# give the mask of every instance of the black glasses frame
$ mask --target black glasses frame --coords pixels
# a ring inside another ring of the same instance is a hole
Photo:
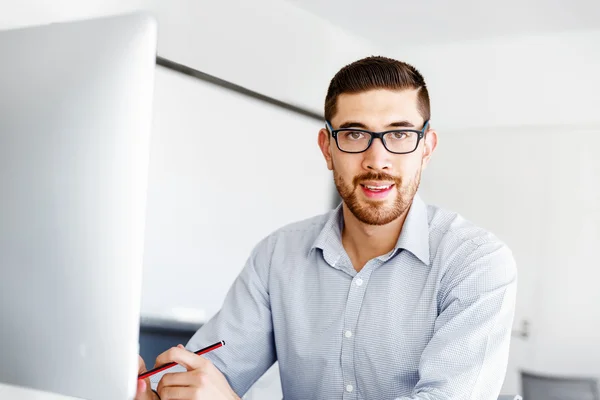
[[[388,152],[395,154],[408,154],[414,152],[425,135],[430,120],[426,120],[421,130],[411,129],[397,129],[380,132],[375,132],[357,128],[351,128],[333,129],[330,122],[326,120],[326,128],[334,139],[339,150],[345,153],[356,154],[367,151],[370,147],[374,139],[380,139],[383,145]],[[397,132],[410,132],[417,133],[418,137],[414,150],[403,152],[395,152],[390,150],[387,146],[384,137],[385,134],[390,133],[394,133]],[[344,132],[349,132],[347,131],[365,133],[370,135],[369,143],[365,149],[361,151],[349,151],[341,149],[338,140],[338,133],[343,131]]]

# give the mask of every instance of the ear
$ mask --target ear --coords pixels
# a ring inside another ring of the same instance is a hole
[[[428,129],[425,135],[424,140],[424,144],[422,164],[423,168],[426,168],[437,145],[437,132],[433,129]]]
[[[331,138],[329,133],[327,129],[324,128],[319,131],[318,138],[318,143],[321,151],[326,161],[329,170],[333,170],[333,164],[331,152]]]

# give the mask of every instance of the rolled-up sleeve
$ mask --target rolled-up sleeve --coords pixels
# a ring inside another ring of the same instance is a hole
[[[442,279],[439,301],[439,314],[435,324],[433,336],[422,354],[419,369],[419,380],[410,397],[402,397],[401,400],[440,400],[445,399],[460,400],[475,399],[479,400],[496,399],[503,383],[506,372],[516,297],[517,273],[514,259],[509,249],[501,243],[490,242],[481,244],[470,243],[471,251],[466,252],[467,256],[460,261],[454,260]]]

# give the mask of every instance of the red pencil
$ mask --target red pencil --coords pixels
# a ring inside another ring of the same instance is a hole
[[[177,365],[177,363],[173,362],[172,363],[168,363],[150,370],[143,373],[138,376],[138,380],[147,378],[167,369]],[[221,340],[223,341],[218,342],[195,352],[194,353],[198,355],[202,355],[225,345],[225,341]]]

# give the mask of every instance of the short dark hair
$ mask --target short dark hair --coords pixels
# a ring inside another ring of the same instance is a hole
[[[417,69],[407,63],[381,56],[371,56],[354,62],[342,68],[331,80],[325,100],[325,120],[331,121],[337,110],[337,100],[339,95],[344,93],[353,94],[375,89],[386,89],[395,90],[418,89],[418,109],[425,122],[430,119],[430,103],[428,91],[423,77]]]

